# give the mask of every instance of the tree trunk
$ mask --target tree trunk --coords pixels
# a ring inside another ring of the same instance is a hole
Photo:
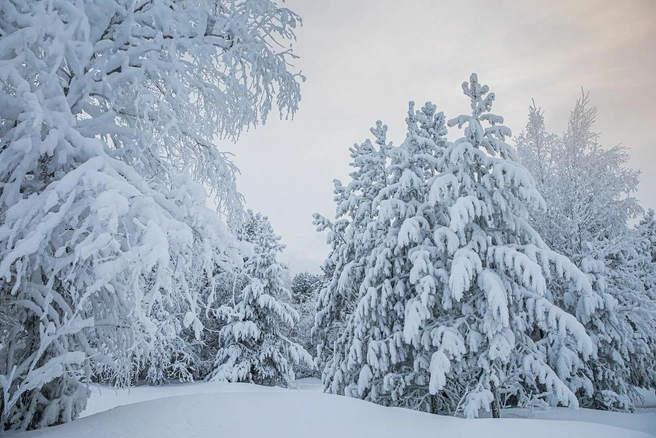
[[[495,383],[491,379],[490,384],[490,391],[492,392],[493,398],[493,399],[490,405],[491,410],[493,419],[494,418],[500,418],[500,405],[498,397],[497,390]]]
[[[431,394],[430,397],[430,412],[433,414],[438,414],[439,409],[438,406],[438,395],[436,394]]]

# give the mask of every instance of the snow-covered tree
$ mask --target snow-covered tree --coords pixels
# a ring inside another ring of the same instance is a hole
[[[553,245],[565,248],[570,247],[572,254],[581,253],[585,244],[609,238],[626,230],[628,220],[641,214],[642,210],[634,196],[639,179],[639,172],[626,166],[630,157],[626,147],[620,145],[606,150],[598,142],[599,134],[593,131],[597,109],[590,105],[589,95],[585,93],[577,102],[569,117],[567,130],[563,135],[561,145],[555,156],[556,161],[554,182],[558,185],[557,192],[561,197],[559,206],[563,211],[564,218],[558,222],[562,243]]]
[[[554,182],[554,176],[560,138],[547,132],[543,110],[535,105],[534,100],[529,108],[528,121],[526,127],[515,140],[518,161],[530,171],[535,180],[536,185],[544,200],[547,209],[556,202],[558,194],[551,190],[551,186]],[[553,246],[552,240],[559,235],[558,228],[559,224],[553,219],[556,211],[546,215],[542,209],[529,211],[531,223],[548,245]]]
[[[322,280],[321,276],[307,272],[302,272],[297,274],[293,277],[291,285],[292,301],[298,303],[310,301],[316,296]]]
[[[443,268],[438,294],[414,300],[411,308],[406,309],[405,338],[414,344],[433,348],[430,364],[430,392],[435,395],[455,381],[468,389],[462,394],[464,414],[475,417],[479,408],[492,408],[494,416],[498,416],[499,397],[514,397],[521,403],[537,397],[549,404],[577,405],[576,397],[567,382],[578,381],[583,362],[595,352],[592,343],[577,319],[548,300],[545,277],[558,276],[567,282],[581,318],[589,317],[601,303],[587,279],[567,258],[550,250],[527,222],[528,208],[542,205],[543,201],[529,172],[516,161],[514,151],[505,141],[511,130],[501,125],[503,118],[489,112],[496,96],[473,75],[463,86],[464,94],[470,98],[472,113],[449,120],[449,126],[465,127],[464,136],[447,147],[440,172],[431,183],[430,199],[437,208],[448,208],[448,222],[433,229],[434,242],[441,252],[437,268]],[[560,366],[551,366],[548,355],[556,348],[561,359]],[[447,325],[441,321],[440,314],[444,310],[450,314]],[[459,403],[447,391],[445,403]],[[481,122],[491,125],[484,128]]]
[[[388,149],[390,161],[387,171],[387,184],[372,201],[372,209],[376,214],[368,228],[377,231],[370,239],[373,244],[372,250],[367,251],[365,277],[360,285],[358,304],[347,321],[345,332],[338,340],[346,354],[342,361],[332,363],[334,378],[330,391],[363,398],[387,405],[405,405],[414,407],[425,394],[428,381],[428,360],[404,339],[403,324],[407,302],[422,292],[429,294],[437,287],[431,260],[436,251],[431,239],[431,231],[436,221],[435,212],[430,203],[427,181],[437,174],[439,156],[446,144],[445,116],[429,103],[417,111],[411,101],[408,112],[406,140],[398,147]],[[425,393],[417,395],[422,389]]]
[[[204,327],[200,338],[196,338],[195,334],[188,329],[184,329],[181,334],[184,339],[184,354],[175,356],[178,361],[178,367],[171,369],[175,371],[184,365],[187,372],[193,380],[206,380],[215,369],[217,354],[223,342],[221,338],[221,329],[226,325],[226,319],[217,314],[217,309],[225,305],[232,305],[233,299],[248,283],[248,277],[244,274],[242,269],[222,270],[217,268],[215,274],[211,279],[213,283],[207,282],[199,288],[199,318]],[[185,380],[173,375],[169,379]]]
[[[297,312],[299,316],[298,322],[289,330],[288,337],[303,346],[305,350],[312,354],[316,354],[316,344],[313,340],[311,334],[314,325],[316,305],[323,278],[322,276],[306,272],[302,272],[295,275],[292,280],[290,289],[291,295],[291,305]],[[312,364],[307,366],[299,366],[296,373],[297,377],[318,376],[318,370]]]
[[[277,385],[289,386],[295,379],[294,367],[302,363],[308,366],[312,366],[312,358],[302,346],[284,336],[282,331],[298,322],[298,314],[291,306],[283,301],[290,299],[290,292],[284,286],[284,272],[287,268],[276,261],[277,254],[285,247],[279,243],[280,237],[275,234],[267,217],[249,210],[239,237],[243,241],[253,245],[253,252],[247,259],[244,268],[247,284],[244,288],[233,295],[233,302],[222,306],[215,312],[215,316],[226,321],[219,334],[221,344],[216,356],[215,369],[210,375],[210,379],[234,382],[250,382],[272,386]]]
[[[638,397],[633,387],[656,388],[656,305],[653,295],[652,284],[655,266],[651,260],[651,250],[648,241],[637,229],[628,229],[619,236],[597,243],[594,248],[593,258],[604,261],[604,291],[609,297],[608,312],[588,330],[598,343],[598,359],[589,364],[590,374],[603,382],[595,381],[596,393],[586,401],[596,408],[631,410]]]
[[[472,113],[450,120],[450,126],[465,127],[465,136],[453,143],[445,142],[444,118],[430,103],[416,113],[411,105],[406,139],[400,147],[391,149],[385,187],[374,198],[368,228],[372,242],[354,310],[347,314],[343,332],[334,344],[336,353],[324,367],[324,389],[387,404],[440,412],[463,410],[466,416],[477,416],[479,409],[491,409],[497,417],[501,398],[520,404],[539,401],[550,404],[577,405],[576,390],[590,390],[591,384],[584,374],[584,360],[594,355],[594,345],[577,318],[550,301],[545,278],[560,278],[580,320],[589,319],[601,304],[601,299],[593,290],[589,280],[568,258],[551,250],[527,222],[529,208],[544,205],[531,174],[517,162],[512,148],[504,142],[511,130],[501,125],[503,118],[489,113],[494,97],[474,76],[462,86],[471,103]],[[340,261],[340,253],[331,253],[336,266]]]
[[[653,209],[649,209],[636,227],[635,231],[641,239],[638,250],[643,254],[645,266],[641,271],[643,283],[648,294],[652,299],[656,300],[656,215]]]
[[[17,0],[0,2],[0,288],[3,318],[0,345],[0,422],[3,428],[20,429],[39,427],[73,420],[86,405],[86,384],[98,371],[119,383],[128,383],[143,366],[153,365],[154,351],[166,356],[175,351],[181,328],[188,327],[198,337],[201,331],[196,290],[201,277],[212,279],[215,265],[230,271],[240,264],[238,246],[225,224],[237,224],[243,208],[235,186],[235,166],[212,143],[217,138],[236,138],[243,129],[265,119],[275,103],[284,114],[294,114],[299,100],[299,76],[289,69],[293,53],[277,44],[293,37],[298,16],[270,0],[158,1],[96,0],[64,1]],[[206,186],[211,190],[223,220],[206,207]]]
[[[645,258],[644,246],[648,244],[627,226],[627,221],[642,212],[633,194],[637,190],[638,172],[626,167],[629,156],[626,148],[619,146],[606,150],[598,144],[598,134],[593,131],[597,110],[590,105],[589,96],[584,93],[571,112],[567,130],[561,138],[547,133],[541,113],[533,105],[529,110],[529,120],[526,131],[517,138],[517,149],[522,162],[535,175],[539,175],[537,184],[546,202],[546,211],[532,212],[531,223],[552,248],[566,255],[589,276],[596,291],[604,297],[603,306],[591,319],[582,320],[595,343],[598,355],[586,365],[586,376],[593,384],[593,392],[579,394],[583,404],[598,408],[631,409],[635,398],[633,385],[653,386],[653,330],[656,325],[653,299],[649,298],[649,286],[644,278],[653,270]],[[576,309],[558,280],[551,280],[547,286],[553,301],[573,313]],[[549,144],[548,155],[539,155],[542,149],[535,146]]]
[[[597,109],[591,106],[588,93],[584,93],[578,100],[569,118],[567,130],[561,138],[546,131],[543,113],[533,104],[529,109],[529,120],[525,130],[516,139],[516,147],[520,161],[536,178],[536,183],[546,202],[547,214],[532,218],[537,230],[552,247],[572,257],[581,256],[587,244],[604,239],[625,231],[629,220],[642,212],[634,195],[637,188],[639,172],[626,167],[629,157],[627,149],[621,145],[605,150],[598,142],[599,135],[593,131]]]
[[[337,339],[343,335],[347,317],[352,314],[357,302],[360,286],[364,278],[367,260],[375,243],[374,237],[378,233],[372,220],[377,214],[373,204],[375,198],[387,184],[386,163],[389,156],[388,152],[392,145],[387,142],[387,126],[379,122],[369,131],[374,135],[375,141],[367,140],[350,148],[351,166],[356,169],[350,174],[351,180],[345,187],[340,181],[335,180],[334,199],[336,205],[335,222],[318,214],[314,214],[314,223],[319,231],[329,230],[328,242],[331,246],[331,251],[323,266],[325,278],[317,304],[313,336],[317,346],[316,365],[323,374],[322,379],[326,387],[332,385],[333,375],[337,368],[331,364],[340,364],[347,352],[335,348],[343,347],[344,343],[336,344]]]

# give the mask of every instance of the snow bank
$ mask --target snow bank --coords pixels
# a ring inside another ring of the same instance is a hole
[[[650,390],[642,389],[638,388],[637,390],[640,395],[643,399],[641,402],[636,403],[637,408],[656,408],[656,390]]]
[[[630,438],[644,438],[656,436],[642,431],[579,421],[561,421],[530,419],[487,419],[469,420],[438,416],[397,408],[386,408],[359,400],[314,392],[315,386],[311,381],[300,387],[307,390],[288,390],[241,384],[217,384],[203,383],[157,387],[140,387],[132,389],[131,394],[115,392],[112,398],[106,391],[102,396],[94,395],[90,402],[90,409],[102,410],[100,401],[106,397],[116,402],[143,400],[157,395],[164,397],[123,406],[83,418],[65,425],[26,433],[11,433],[9,438],[130,437],[146,438],[177,437],[259,437],[312,438],[426,437],[545,438],[559,437]],[[600,418],[610,413],[598,413]],[[633,414],[632,419],[642,414]]]

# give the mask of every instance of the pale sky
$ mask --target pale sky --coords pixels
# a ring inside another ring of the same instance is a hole
[[[335,0],[323,1],[289,0],[284,4],[304,18],[293,49],[301,57],[295,64],[306,76],[299,111],[293,121],[280,121],[274,116],[263,126],[244,134],[236,145],[220,145],[236,154],[235,161],[241,171],[237,186],[246,198],[247,207],[266,214],[287,247],[280,259],[290,265],[293,273],[307,270],[316,273],[329,252],[325,233],[316,232],[311,220],[314,211],[332,219],[335,211],[332,179],[349,180],[349,147],[371,137],[369,129],[379,119],[389,126],[388,138],[398,145],[403,141],[408,101],[432,102],[450,118],[469,111],[468,99],[462,95],[461,85],[473,71],[497,96],[492,112],[505,117],[505,124],[517,135],[525,127],[531,98],[544,109],[548,131],[563,133],[570,111],[584,86],[598,110],[596,129],[602,145],[611,147],[621,143],[630,149],[632,167],[643,171],[638,196],[644,208],[656,208],[656,0],[559,0],[543,1],[471,0],[466,2],[425,0]],[[455,140],[461,133],[452,128],[448,137]]]

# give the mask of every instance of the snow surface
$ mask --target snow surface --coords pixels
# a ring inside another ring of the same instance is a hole
[[[175,384],[157,387],[145,386],[119,391],[105,387],[95,387],[88,406],[81,419],[69,424],[25,433],[8,433],[9,438],[130,437],[148,438],[173,437],[283,437],[287,438],[356,437],[441,437],[536,438],[545,437],[643,438],[656,437],[656,394],[645,392],[645,407],[632,414],[561,408],[531,412],[515,409],[502,411],[502,420],[484,419],[469,420],[427,414],[399,408],[387,408],[355,399],[320,393],[318,379],[300,379],[296,389],[269,388],[255,385],[228,383],[207,383]]]

